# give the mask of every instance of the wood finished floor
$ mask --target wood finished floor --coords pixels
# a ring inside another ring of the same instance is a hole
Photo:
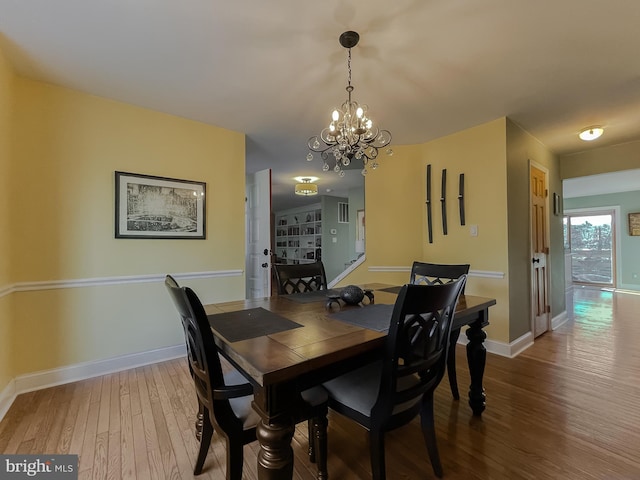
[[[640,335],[640,295],[581,289],[575,292],[573,301],[574,319],[536,340],[535,344],[513,360],[489,354],[485,375],[487,409],[480,419],[472,416],[465,400],[453,402],[445,380],[436,392],[436,427],[445,480],[491,479],[503,480],[526,479],[640,479],[640,351],[637,345]],[[198,444],[192,431],[196,404],[185,360],[177,360],[20,395],[0,424],[0,453],[76,453],[80,455],[80,478],[113,479],[168,479],[191,478]],[[329,418],[329,473],[331,479],[370,479],[366,432],[333,413]],[[387,435],[387,478],[392,479],[435,479],[416,421]],[[308,462],[306,424],[300,424],[294,435],[295,479],[315,479],[315,466]],[[201,479],[224,479],[225,446],[216,434]],[[245,447],[244,479],[256,479],[256,443]],[[468,390],[468,374],[463,347],[458,346],[457,352],[460,392]]]

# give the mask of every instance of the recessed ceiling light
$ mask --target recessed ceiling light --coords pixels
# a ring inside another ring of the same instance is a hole
[[[585,141],[590,141],[594,140],[598,138],[602,135],[604,130],[601,126],[593,126],[583,129],[579,134],[579,138]]]

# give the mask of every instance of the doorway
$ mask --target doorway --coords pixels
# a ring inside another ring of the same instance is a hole
[[[616,248],[616,209],[612,207],[607,207],[600,209],[593,209],[573,210],[565,212],[563,223],[565,251],[570,255],[569,269],[571,284],[591,286],[615,288],[617,275]]]

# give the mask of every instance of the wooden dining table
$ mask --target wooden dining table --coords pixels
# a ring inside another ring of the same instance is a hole
[[[293,478],[293,453],[291,445],[295,424],[296,411],[301,401],[300,392],[380,358],[386,336],[392,309],[399,287],[375,283],[360,286],[373,292],[373,303],[367,297],[362,304],[354,306],[334,302],[328,306],[326,293],[337,295],[338,291],[276,296],[205,305],[216,343],[221,354],[248,379],[254,388],[253,408],[262,416],[256,432],[260,446],[257,469],[259,480],[271,480]],[[488,308],[496,303],[494,299],[461,294],[454,319],[453,331],[467,325],[467,355],[471,380],[469,392],[469,405],[475,415],[480,415],[485,408],[485,395],[482,383],[486,357],[484,327],[488,325]],[[453,343],[458,336],[452,336]]]

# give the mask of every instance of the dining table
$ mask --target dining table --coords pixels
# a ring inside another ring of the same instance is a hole
[[[262,418],[256,431],[260,449],[257,459],[257,471],[259,480],[290,479],[293,474],[293,451],[291,445],[295,427],[296,412],[301,404],[301,392],[380,358],[386,338],[392,311],[400,286],[372,283],[358,286],[369,294],[358,305],[350,305],[339,299],[341,288],[303,293],[234,301],[204,305],[219,353],[253,385],[254,399],[252,405]],[[481,415],[485,408],[486,397],[482,383],[486,359],[486,350],[483,344],[487,334],[482,329],[489,324],[488,315],[489,307],[496,304],[495,299],[463,294],[459,298],[452,327],[453,332],[468,325],[466,349],[470,375],[469,404],[474,415]],[[458,335],[452,335],[450,347],[454,347]],[[449,348],[455,356],[454,348]]]

